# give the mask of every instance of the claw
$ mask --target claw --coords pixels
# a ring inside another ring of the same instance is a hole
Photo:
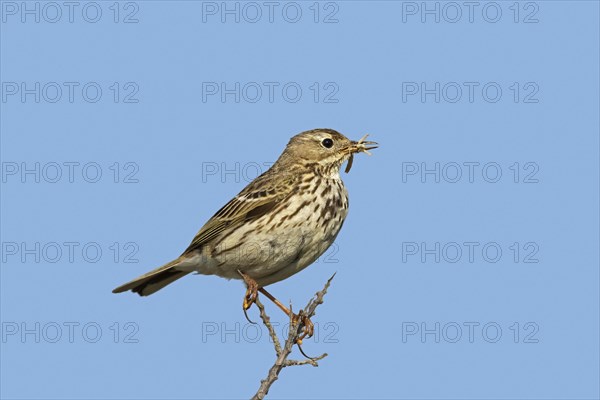
[[[301,343],[297,343],[298,348],[302,355],[308,359],[312,360],[316,360],[314,359],[316,358],[308,356],[303,350],[301,346]]]
[[[314,332],[314,325],[310,319],[303,313],[303,310],[300,310],[299,314],[293,314],[292,318],[294,323],[300,322],[303,327],[302,333],[296,341],[296,343],[302,355],[309,359],[313,359],[313,357],[308,356],[303,350],[301,346],[304,338],[309,338],[313,336]]]
[[[248,286],[243,302],[243,308],[244,310],[248,310],[256,300],[258,295],[258,287],[255,281],[253,284],[248,285]]]
[[[247,286],[247,289],[243,301],[243,308],[244,314],[249,323],[256,324],[256,323],[249,319],[247,311],[255,302],[258,296],[258,286],[257,282],[239,270],[237,271],[242,277]]]
[[[249,323],[254,324],[256,325],[257,323],[251,320],[248,315],[247,313],[247,309],[243,309],[243,310],[245,317]]]
[[[288,308],[286,307],[278,300],[262,287],[256,289],[273,302],[290,318],[290,324],[296,326],[299,322],[302,327],[302,332],[294,344],[297,344],[302,355],[309,359],[313,360],[314,358],[308,356],[303,350],[301,346],[303,341],[303,339],[312,337],[314,333],[314,325],[302,309],[298,314],[294,314],[291,303]],[[238,271],[247,283],[249,291],[251,289],[253,280],[240,271]]]

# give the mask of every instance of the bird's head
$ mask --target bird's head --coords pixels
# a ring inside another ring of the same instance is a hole
[[[378,147],[377,142],[367,141],[363,140],[369,135],[362,136],[364,137],[358,141],[352,141],[337,131],[330,129],[316,129],[303,132],[291,138],[281,158],[286,161],[293,161],[308,165],[317,165],[326,170],[333,170],[337,173],[342,163],[348,160],[348,165],[345,172],[349,172],[352,165],[353,158],[353,154],[363,152],[371,154],[367,151]]]

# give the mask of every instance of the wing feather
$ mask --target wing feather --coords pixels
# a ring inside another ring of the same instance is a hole
[[[240,222],[255,219],[267,213],[283,200],[296,190],[298,177],[289,176],[276,182],[270,183],[269,176],[263,174],[250,184],[236,196],[221,208],[199,231],[183,254],[202,249],[202,247],[225,231],[230,225]]]

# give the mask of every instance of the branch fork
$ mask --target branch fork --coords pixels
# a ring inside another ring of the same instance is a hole
[[[290,318],[290,326],[288,336],[283,347],[270,321],[270,317],[266,313],[264,306],[258,298],[254,301],[260,312],[260,317],[263,323],[267,327],[270,336],[273,342],[276,355],[276,359],[274,364],[269,370],[267,377],[261,381],[260,386],[256,394],[251,398],[259,400],[264,398],[272,385],[278,378],[279,374],[283,368],[291,366],[306,365],[310,365],[314,367],[318,367],[318,361],[328,356],[326,352],[317,357],[312,358],[308,357],[304,360],[299,360],[287,359],[292,351],[294,346],[302,336],[304,329],[304,318]],[[317,307],[322,304],[325,295],[335,274],[326,282],[323,289],[317,292],[304,309],[299,311],[299,316],[305,316],[309,319],[315,315]],[[299,347],[301,352],[303,350]]]

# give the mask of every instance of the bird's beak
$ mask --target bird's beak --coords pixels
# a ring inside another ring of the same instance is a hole
[[[364,152],[369,155],[372,155],[368,150],[374,149],[378,147],[378,143],[371,141],[365,141],[369,134],[365,134],[359,141],[352,141],[349,147],[350,157],[349,157],[345,171],[347,173],[349,172],[352,166],[353,162],[353,157],[354,153]]]

